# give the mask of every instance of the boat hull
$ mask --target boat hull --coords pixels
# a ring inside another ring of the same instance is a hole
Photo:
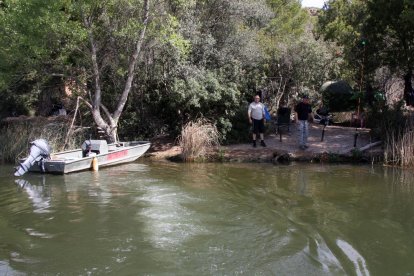
[[[98,163],[99,167],[103,167],[112,166],[135,161],[149,149],[150,143],[146,141],[136,141],[132,142],[123,142],[117,145],[113,144],[108,145],[109,149],[108,153],[98,154],[95,156],[82,157],[82,149],[60,152],[52,155],[51,160],[36,161],[29,170],[31,172],[39,172],[55,174],[64,174],[87,170],[91,170],[93,160],[96,156]]]

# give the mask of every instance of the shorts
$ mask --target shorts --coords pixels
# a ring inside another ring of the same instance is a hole
[[[258,120],[252,119],[253,127],[253,133],[264,133],[264,120],[262,119],[263,120]]]

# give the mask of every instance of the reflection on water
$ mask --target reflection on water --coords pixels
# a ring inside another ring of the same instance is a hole
[[[368,272],[367,266],[365,260],[358,251],[353,248],[350,244],[345,241],[339,240],[337,240],[336,243],[337,245],[351,262],[354,266],[354,270],[357,276],[358,275],[370,275],[369,270]]]
[[[414,265],[411,261],[414,256],[414,175],[409,171],[387,168],[343,166],[276,166],[264,164],[131,164],[97,171],[59,176],[30,174],[18,180],[7,174],[8,167],[0,167],[0,275],[38,274],[91,275],[109,274],[124,275],[212,275],[236,274],[283,275],[411,275],[414,271]]]
[[[49,210],[50,204],[50,196],[46,190],[45,192],[45,187],[44,183],[45,179],[43,176],[42,181],[42,185],[34,185],[30,184],[27,180],[23,179],[16,179],[15,182],[18,186],[28,194],[28,197],[31,201],[33,205],[33,212],[36,213],[45,213],[51,211]]]

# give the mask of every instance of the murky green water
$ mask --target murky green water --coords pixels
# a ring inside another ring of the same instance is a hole
[[[12,167],[0,166],[0,275],[262,275],[414,275],[414,176],[411,172],[390,169],[354,166],[311,166],[297,165],[287,166],[232,164],[172,164],[135,163],[99,171],[59,176],[28,175],[18,180],[11,176]]]

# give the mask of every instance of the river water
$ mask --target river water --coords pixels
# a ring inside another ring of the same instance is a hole
[[[408,171],[380,167],[339,165],[305,165],[275,166],[268,164],[188,164],[139,162],[92,172],[85,172],[63,176],[30,174],[20,178],[13,177],[11,166],[0,166],[0,275],[414,275],[414,175]]]

